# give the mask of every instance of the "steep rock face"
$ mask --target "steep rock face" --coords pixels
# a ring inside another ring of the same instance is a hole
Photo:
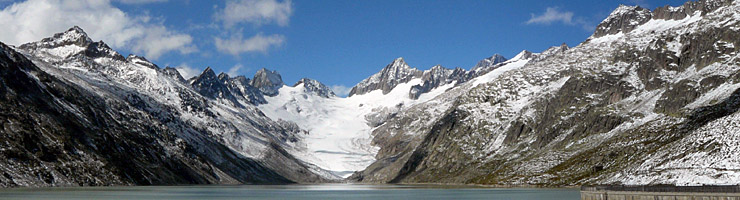
[[[277,71],[270,71],[264,68],[258,70],[251,81],[251,85],[257,88],[264,94],[268,96],[273,96],[277,95],[278,91],[284,84],[280,75]]]
[[[737,49],[740,5],[733,2],[701,14],[701,18],[685,18],[674,23],[659,19],[650,20],[619,37],[592,38],[576,47],[542,58],[532,53],[532,60],[522,67],[505,72],[489,82],[476,86],[461,85],[431,101],[400,111],[397,116],[374,130],[374,141],[381,146],[376,162],[362,172],[356,173],[352,178],[362,182],[439,183],[464,183],[510,185],[648,184],[733,184],[739,177],[734,171],[740,169],[735,158],[740,152],[734,145],[738,143],[737,125],[730,122],[738,118],[738,97],[740,67]],[[707,3],[720,1],[701,1]]]
[[[310,93],[313,93],[321,97],[327,98],[336,96],[334,92],[328,87],[322,83],[318,81],[311,79],[306,78],[302,78],[292,86],[295,87],[301,85]]]
[[[389,64],[378,73],[360,82],[350,90],[349,96],[361,94],[376,90],[382,90],[383,94],[387,94],[389,92],[397,85],[401,83],[405,83],[415,78],[417,78],[423,75],[422,71],[415,68],[411,68],[402,58],[398,58]]]

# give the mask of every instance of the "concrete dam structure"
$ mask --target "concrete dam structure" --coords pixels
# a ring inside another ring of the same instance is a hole
[[[737,185],[733,186],[666,186],[661,185],[657,186],[581,186],[581,200],[740,200],[740,186]]]

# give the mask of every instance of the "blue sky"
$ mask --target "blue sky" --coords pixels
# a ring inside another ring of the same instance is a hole
[[[645,6],[651,8],[666,5],[678,6],[685,2],[676,0],[662,1],[602,1],[584,0],[550,1],[520,0],[514,1],[476,0],[415,1],[401,0],[291,0],[229,0],[225,1],[185,0],[49,0],[10,1],[0,0],[0,25],[8,28],[0,34],[0,41],[11,44],[16,44],[40,39],[65,30],[73,25],[79,25],[96,40],[103,40],[125,55],[132,53],[145,56],[162,67],[169,66],[195,71],[210,66],[216,70],[251,77],[254,72],[263,67],[279,71],[288,86],[303,77],[313,78],[338,89],[350,87],[376,72],[397,57],[403,57],[411,66],[426,69],[438,64],[449,68],[460,67],[469,69],[479,60],[497,53],[509,58],[524,49],[536,52],[564,42],[573,47],[589,37],[596,25],[620,4]],[[37,19],[28,16],[46,15]]]

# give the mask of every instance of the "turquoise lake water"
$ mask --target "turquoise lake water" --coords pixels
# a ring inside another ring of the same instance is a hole
[[[285,185],[275,186],[253,185],[223,186],[146,186],[124,187],[96,187],[74,188],[26,188],[0,189],[0,199],[42,199],[46,200],[89,199],[102,199],[106,200],[127,199],[139,200],[158,199],[184,200],[207,199],[225,200],[238,199],[270,200],[274,199],[289,200],[305,200],[309,199],[324,200],[340,199],[345,200],[364,199],[393,200],[397,199],[410,200],[457,199],[530,200],[580,200],[580,193],[578,189],[549,189],[527,188],[490,188],[456,187],[416,186],[392,185],[363,185],[341,184],[325,184],[323,185]]]

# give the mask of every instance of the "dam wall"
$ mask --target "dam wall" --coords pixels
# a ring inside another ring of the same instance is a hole
[[[581,186],[581,200],[740,200],[740,186]]]

